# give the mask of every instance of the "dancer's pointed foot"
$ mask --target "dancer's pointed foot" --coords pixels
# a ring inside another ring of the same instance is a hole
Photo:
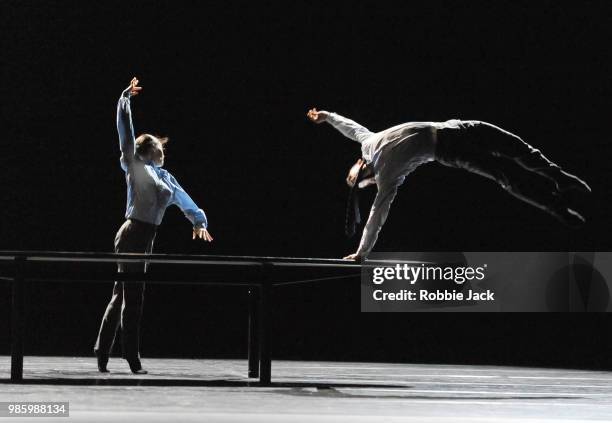
[[[148,372],[142,368],[142,366],[139,358],[134,358],[136,359],[127,359],[130,369],[133,374],[140,374],[138,375],[148,374]]]
[[[550,209],[550,213],[567,226],[574,228],[577,228],[583,225],[587,220],[580,214],[574,210],[564,206],[551,210]]]
[[[109,369],[108,371],[107,366],[109,360],[109,356],[105,354],[103,354],[98,351],[94,351],[95,354],[97,359],[97,363],[98,371],[101,373],[109,373]]]
[[[558,191],[563,192],[573,190],[580,191],[585,193],[589,193],[592,191],[588,184],[579,178],[562,170],[559,170],[559,175],[555,179],[556,184]]]

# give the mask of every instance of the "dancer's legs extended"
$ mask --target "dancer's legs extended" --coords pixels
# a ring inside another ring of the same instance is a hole
[[[473,132],[474,140],[478,143],[478,147],[497,157],[504,157],[512,160],[524,168],[549,179],[553,181],[559,191],[565,191],[571,189],[578,189],[584,191],[591,191],[586,183],[577,177],[562,170],[559,166],[548,159],[543,155],[541,151],[533,147],[524,141],[518,136],[494,125],[484,122],[479,122],[470,130]]]
[[[474,132],[452,129],[438,134],[438,147],[436,153],[436,158],[438,162],[451,167],[461,168],[495,181],[499,184],[509,193],[517,198],[549,213],[571,226],[575,226],[585,222],[581,216],[568,208],[562,196],[554,190],[553,184],[549,179],[540,177],[530,172],[513,160],[493,154],[480,146],[480,141],[472,139]]]
[[[576,213],[568,208],[562,196],[553,190],[552,183],[542,178],[534,178],[522,167],[513,161],[502,158],[497,158],[484,155],[474,155],[463,169],[495,181],[511,195],[529,204],[547,212],[571,226],[582,224],[584,220]]]

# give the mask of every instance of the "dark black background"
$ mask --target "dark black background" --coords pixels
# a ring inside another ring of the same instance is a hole
[[[119,3],[4,1],[0,12],[2,116],[0,249],[111,251],[114,234],[124,219],[125,189],[114,120],[117,97],[133,75],[138,76],[145,91],[132,102],[136,131],[170,136],[166,165],[209,216],[213,245],[191,241],[191,228],[178,209],[169,209],[157,238],[156,251],[208,254],[338,257],[354,251],[357,241],[343,238],[346,169],[359,157],[359,148],[329,127],[312,125],[304,117],[311,106],[341,112],[376,131],[409,120],[479,119],[491,122],[520,135],[558,163],[587,180],[594,190],[590,203],[580,205],[590,221],[580,231],[569,230],[541,212],[515,200],[486,179],[433,164],[418,169],[402,187],[376,249],[380,251],[592,251],[609,249],[611,184],[609,127],[611,4],[605,1],[560,2],[556,1],[384,2],[165,2]],[[359,313],[358,288],[342,281],[278,292],[275,356],[280,358],[512,364],[589,367],[608,366],[612,319],[606,314],[418,314],[368,315]],[[245,292],[205,288],[153,286],[146,293],[143,356],[243,357],[246,343]],[[29,325],[33,333],[25,349],[30,354],[89,354],[112,286],[34,285]],[[7,353],[8,286],[2,285],[0,352]]]

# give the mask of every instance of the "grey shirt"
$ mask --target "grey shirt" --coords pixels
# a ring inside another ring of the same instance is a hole
[[[376,242],[379,233],[387,218],[391,204],[396,196],[397,189],[404,181],[405,177],[422,164],[435,160],[436,132],[438,128],[456,127],[461,121],[451,120],[444,122],[408,122],[377,132],[373,132],[353,121],[335,113],[328,113],[326,121],[347,137],[361,144],[362,156],[373,168],[378,191],[370,211],[369,217],[363,232],[357,254],[364,256],[370,252]]]

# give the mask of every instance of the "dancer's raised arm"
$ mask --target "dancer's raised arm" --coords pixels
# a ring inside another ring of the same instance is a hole
[[[122,155],[120,160],[122,168],[126,170],[129,164],[133,160],[135,153],[135,138],[132,120],[131,116],[130,97],[137,95],[143,88],[138,86],[138,78],[133,78],[130,83],[129,87],[123,91],[117,105],[117,128],[119,137],[120,149]]]
[[[323,122],[327,122],[330,124],[345,136],[352,140],[362,143],[370,136],[373,135],[371,131],[354,121],[337,114],[325,111],[319,111],[315,108],[308,110],[307,117],[312,121],[318,124]]]

